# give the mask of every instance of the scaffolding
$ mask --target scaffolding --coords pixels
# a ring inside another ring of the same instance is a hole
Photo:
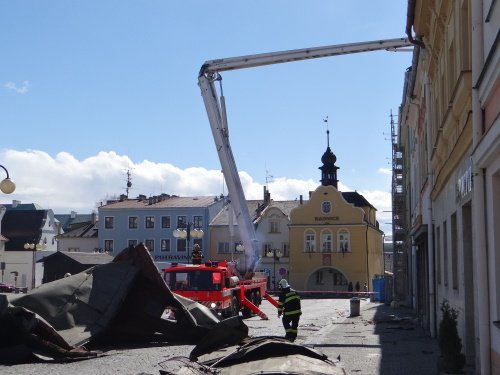
[[[406,189],[404,179],[404,148],[399,144],[397,131],[392,112],[391,113],[391,132],[392,154],[392,227],[393,249],[393,298],[398,301],[405,300],[408,295],[408,257],[406,249],[406,243],[408,236],[406,201]]]

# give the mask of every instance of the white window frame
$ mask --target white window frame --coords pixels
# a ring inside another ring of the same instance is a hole
[[[220,254],[229,254],[230,252],[229,246],[229,242],[218,242],[217,253]]]
[[[161,239],[160,247],[160,251],[163,252],[170,252],[171,250],[171,243],[170,239]],[[167,245],[168,243],[168,247]]]
[[[350,239],[350,234],[348,230],[346,229],[340,229],[338,232],[338,252],[346,253],[347,252],[351,252]],[[346,245],[345,251],[344,249],[344,245]]]
[[[326,229],[324,229],[321,233],[321,251],[324,253],[329,253],[333,252],[333,234],[330,230]]]
[[[269,221],[269,233],[275,234],[280,233],[281,233],[280,228],[280,221],[275,219],[273,219]]]
[[[310,229],[305,231],[304,236],[304,252],[316,252],[316,234],[312,229],[311,231]]]
[[[283,242],[281,247],[282,251],[283,257],[289,257],[289,255],[290,247],[288,242]]]
[[[112,252],[114,251],[114,240],[110,239],[106,239],[108,240],[104,240],[104,251],[113,253]]]
[[[170,228],[171,226],[171,219],[170,215],[162,215],[161,218],[161,228]],[[168,221],[168,225],[164,225],[166,224],[166,221]]]
[[[129,216],[128,219],[128,228],[131,229],[138,229],[139,223],[138,225],[139,219],[138,221],[138,216]]]
[[[145,245],[148,249],[150,252],[154,252],[155,244],[155,240],[153,239],[145,239]],[[148,246],[149,242],[151,245],[152,246]]]
[[[114,216],[105,216],[104,221],[104,228],[107,229],[114,229]]]
[[[155,216],[149,215],[147,216],[145,216],[145,220],[144,225],[145,225],[145,229],[154,229],[155,227]]]

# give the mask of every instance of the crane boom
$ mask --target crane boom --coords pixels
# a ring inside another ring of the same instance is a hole
[[[202,66],[198,78],[198,82],[204,102],[222,169],[223,174],[228,188],[229,196],[236,218],[240,235],[245,251],[245,256],[249,259],[245,261],[246,271],[253,272],[259,257],[259,246],[251,216],[250,216],[244,193],[229,140],[229,135],[224,97],[221,88],[220,98],[214,83],[221,80],[220,72],[297,61],[356,53],[383,50],[395,51],[400,48],[412,46],[411,42],[406,38],[390,39],[301,49],[267,53],[220,59],[206,61]]]
[[[200,76],[212,73],[270,65],[319,58],[348,54],[365,52],[383,50],[395,50],[400,48],[412,46],[411,42],[406,38],[396,38],[392,39],[380,40],[373,41],[334,45],[283,51],[218,59],[205,61],[200,70]]]

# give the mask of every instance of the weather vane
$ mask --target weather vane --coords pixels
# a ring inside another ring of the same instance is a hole
[[[325,124],[326,122],[327,134],[327,145],[329,148],[329,131],[328,116],[326,116],[323,120]]]

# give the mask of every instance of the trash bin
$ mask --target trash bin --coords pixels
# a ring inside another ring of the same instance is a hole
[[[361,315],[360,314],[360,299],[355,297],[350,299],[350,316],[352,317]]]

